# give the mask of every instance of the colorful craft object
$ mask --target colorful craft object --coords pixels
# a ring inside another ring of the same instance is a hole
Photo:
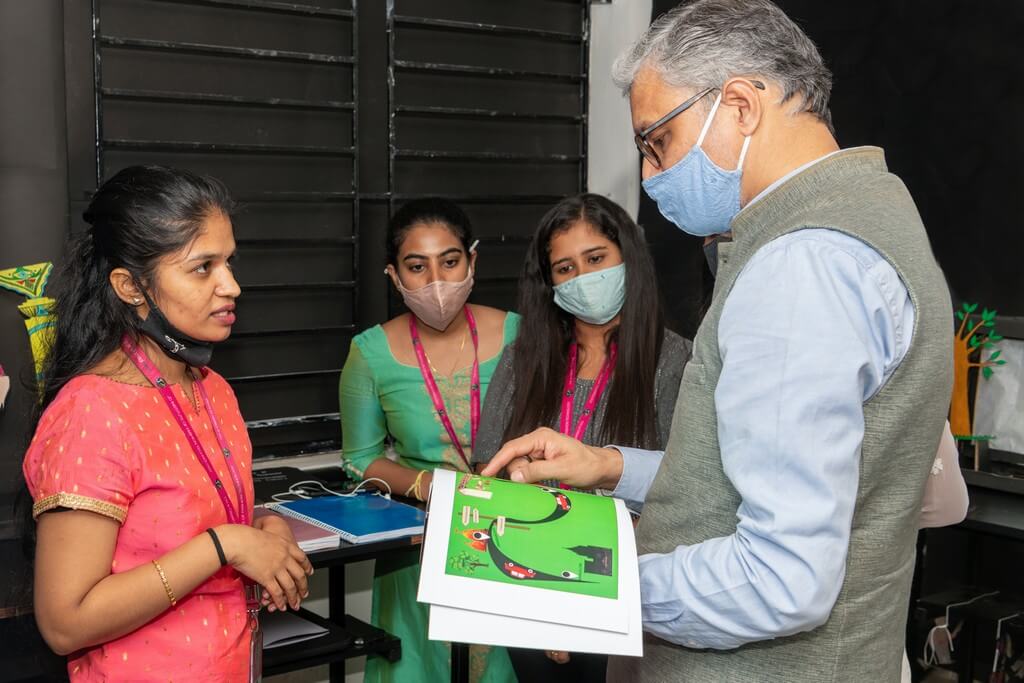
[[[17,307],[26,318],[25,323],[29,336],[37,380],[41,377],[42,367],[49,344],[55,320],[51,313],[54,299],[42,296],[53,268],[53,263],[42,263],[0,270],[0,287],[23,295],[27,299]]]
[[[995,345],[1004,338],[995,331],[996,310],[983,309],[980,317],[972,317],[979,304],[963,304],[956,314],[959,325],[954,338],[954,381],[950,412],[950,425],[953,436],[962,441],[988,441],[992,436],[974,435],[969,394],[971,373],[980,369],[982,378],[986,380],[993,374],[994,367],[1005,364],[1005,360],[1000,359],[1001,352]]]

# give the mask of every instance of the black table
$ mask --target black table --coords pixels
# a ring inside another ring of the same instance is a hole
[[[308,557],[315,568],[330,568],[328,583],[329,615],[326,619],[303,609],[299,615],[328,629],[328,634],[313,640],[266,650],[264,654],[264,675],[269,676],[326,664],[330,664],[330,679],[332,683],[343,681],[345,677],[345,660],[361,656],[381,656],[395,662],[401,657],[401,644],[399,639],[345,613],[345,564],[379,558],[395,552],[407,551],[420,545],[423,536],[414,536],[372,543],[353,544],[342,541],[339,548],[309,553]]]

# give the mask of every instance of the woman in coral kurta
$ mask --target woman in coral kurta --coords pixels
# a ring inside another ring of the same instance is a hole
[[[230,268],[235,249],[226,190],[217,181],[162,167],[131,167],[120,172],[99,189],[84,217],[92,227],[74,241],[64,266],[56,307],[57,327],[44,372],[41,417],[23,465],[37,523],[35,610],[41,634],[56,652],[67,655],[71,681],[248,681],[252,675],[249,609],[298,609],[311,567],[283,522],[271,517],[252,524],[251,445],[235,398],[224,378],[206,368],[214,342],[226,340],[234,320],[234,300],[241,294]],[[246,603],[245,583],[257,585],[252,603]]]

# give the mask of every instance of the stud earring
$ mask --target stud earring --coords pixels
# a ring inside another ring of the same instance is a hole
[[[139,298],[133,298],[133,304],[137,306],[140,305],[141,305],[142,300]]]

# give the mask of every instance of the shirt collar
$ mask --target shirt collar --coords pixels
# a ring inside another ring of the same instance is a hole
[[[747,203],[743,208],[744,210],[759,201],[785,182],[803,171],[843,150],[839,149],[829,153],[810,161],[791,171],[775,181],[765,188]]]

